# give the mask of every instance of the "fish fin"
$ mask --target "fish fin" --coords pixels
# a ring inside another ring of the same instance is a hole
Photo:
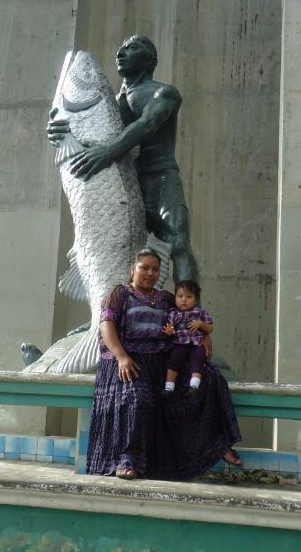
[[[59,373],[88,373],[95,372],[100,355],[99,350],[99,330],[97,326],[88,330],[85,334],[56,366],[51,369],[52,372]]]
[[[76,154],[81,152],[85,150],[85,147],[75,138],[71,132],[68,132],[63,140],[61,140],[56,152],[55,161],[55,165],[57,166],[65,160],[71,158]]]
[[[158,281],[155,287],[158,289],[162,289],[166,280],[169,276],[169,265],[171,249],[171,244],[167,242],[158,239],[152,232],[148,237],[146,246],[154,250],[159,256],[161,260],[160,272],[160,276]]]
[[[78,267],[76,251],[72,247],[67,254],[67,258],[69,259],[70,267],[59,279],[59,283],[58,286],[61,293],[75,300],[85,302],[89,302],[89,297],[87,291],[85,287]]]

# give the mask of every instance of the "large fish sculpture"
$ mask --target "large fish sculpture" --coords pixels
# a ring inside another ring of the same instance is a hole
[[[70,162],[73,155],[84,149],[83,143],[97,144],[109,142],[116,138],[124,128],[112,87],[96,60],[89,52],[80,51],[75,54],[71,52],[67,54],[52,108],[58,109],[55,119],[68,119],[71,131],[61,142],[57,150],[56,161],[60,171],[64,191],[68,199],[74,224],[74,244],[68,255],[71,267],[61,278],[59,284],[60,291],[71,298],[89,302],[91,310],[91,328],[58,364],[56,372],[73,372],[80,373],[90,371],[96,364],[99,356],[98,343],[100,304],[105,294],[119,283],[128,281],[129,268],[136,252],[146,244],[147,235],[146,231],[144,207],[139,185],[131,156],[127,156],[103,170],[86,182],[72,175]]]

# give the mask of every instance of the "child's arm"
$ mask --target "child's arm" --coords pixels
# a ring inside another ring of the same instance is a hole
[[[188,322],[187,326],[191,332],[199,330],[206,334],[208,334],[212,333],[213,329],[213,324],[211,323],[207,323],[201,320],[193,320],[189,322]]]
[[[209,334],[212,333],[213,329],[213,322],[212,318],[208,312],[200,308],[200,312],[196,312],[196,318],[190,321],[187,325],[187,326],[191,332],[199,330],[205,334]]]

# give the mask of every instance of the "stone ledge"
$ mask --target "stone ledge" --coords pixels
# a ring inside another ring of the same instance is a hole
[[[0,504],[9,504],[104,513],[133,515],[171,519],[226,523],[301,530],[301,493],[299,489],[293,490],[264,489],[222,485],[195,482],[189,483],[146,480],[124,481],[114,478],[83,475],[76,475],[68,468],[60,466],[35,466],[34,472],[31,464],[20,462],[16,463],[4,461],[0,463]]]

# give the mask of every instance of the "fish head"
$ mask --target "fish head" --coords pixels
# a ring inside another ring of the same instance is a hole
[[[64,102],[64,106],[67,110],[74,111],[78,111],[82,109],[86,109],[100,102],[103,98],[114,93],[107,77],[101,68],[96,58],[89,52],[81,50],[74,54],[67,72],[62,88],[62,93]]]

